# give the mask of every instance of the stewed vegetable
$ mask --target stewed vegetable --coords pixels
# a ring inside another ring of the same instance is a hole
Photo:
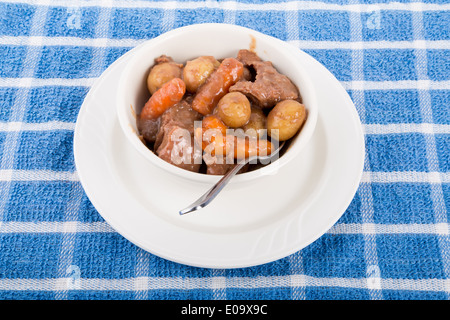
[[[177,64],[172,61],[168,62],[165,62],[155,65],[151,70],[147,78],[147,86],[150,93],[153,94],[159,89],[166,83],[174,78],[181,78],[182,74],[182,65]]]
[[[266,116],[262,110],[263,109],[261,109],[257,107],[251,107],[251,111],[249,121],[243,127],[244,132],[248,135],[258,137],[265,134],[263,130],[266,130],[266,125],[267,119],[266,121]]]
[[[234,58],[225,58],[216,71],[212,74],[204,85],[200,87],[192,102],[192,108],[202,114],[207,115],[211,113],[221,98],[228,93],[229,88],[241,78],[243,73],[243,64]]]
[[[227,93],[224,97],[220,99],[218,104],[214,111],[227,126],[234,128],[239,128],[247,124],[250,118],[251,112],[251,106],[249,101],[246,96],[241,93],[237,92],[233,92],[231,93]]]
[[[304,105],[294,100],[285,100],[278,103],[269,113],[267,119],[267,124],[268,134],[280,141],[284,141],[289,139],[293,137],[298,131],[303,124],[306,118],[306,111]]]
[[[186,62],[186,64],[183,70],[183,79],[186,84],[186,87],[189,92],[194,93],[198,90],[199,87],[205,83],[208,78],[220,64],[214,57],[210,56],[202,56],[195,59]]]
[[[261,60],[255,53],[247,50],[240,50],[236,57],[227,57],[223,59],[206,55],[197,57],[183,63],[176,62],[164,55],[156,59],[148,74],[147,85],[151,95],[137,118],[138,130],[143,142],[162,159],[181,168],[196,172],[211,174],[223,174],[232,168],[237,159],[258,155],[267,155],[274,151],[275,142],[289,141],[301,130],[307,115],[296,86],[284,75],[280,74],[270,62]],[[258,167],[251,163],[244,170],[251,170]]]

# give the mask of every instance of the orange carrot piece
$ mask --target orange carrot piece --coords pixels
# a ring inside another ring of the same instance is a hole
[[[161,88],[156,91],[149,99],[142,110],[140,117],[143,119],[156,119],[161,115],[168,109],[177,103],[182,99],[184,95],[186,90],[186,86],[183,80],[179,78],[173,78],[173,79],[164,84]]]
[[[272,153],[273,145],[270,141],[263,139],[257,139],[255,143],[250,143],[250,139],[245,139],[244,143],[242,143],[242,138],[240,139],[236,138],[235,145],[234,154],[234,158],[241,158],[242,156],[246,158],[256,156],[264,155],[269,155]]]
[[[232,150],[234,151],[233,158],[238,159],[245,158],[262,155],[270,155],[273,149],[273,145],[271,141],[258,139],[251,143],[248,138],[239,138],[233,135],[227,135],[221,135],[212,137],[209,143],[206,141],[202,140],[202,149],[204,152],[208,148],[212,156],[225,156]]]
[[[214,115],[209,115],[205,117],[204,117],[202,121],[202,126],[203,132],[210,129],[214,129],[218,130],[223,134],[221,135],[226,135],[227,126],[225,125],[221,119]]]
[[[202,120],[202,127],[195,129],[194,134],[194,138],[195,136],[197,143],[201,144],[203,151],[208,144],[206,140],[213,141],[216,137],[219,131],[222,136],[226,135],[227,126],[223,123],[221,119],[216,116],[211,114],[212,115],[205,116]],[[214,131],[210,132],[206,132],[209,130],[218,130],[218,132]]]
[[[225,58],[216,71],[210,76],[205,84],[199,88],[198,92],[194,98],[192,104],[192,108],[198,112],[204,115],[210,114],[219,101],[228,91],[230,87],[234,84],[242,77],[244,69],[243,64],[234,58]]]
[[[227,127],[218,116],[210,114],[204,117],[202,121],[202,128],[197,128],[195,135],[198,142],[201,142],[202,150],[208,149],[211,153],[212,156],[216,156],[225,155],[232,150],[234,153],[234,159],[245,157],[246,158],[257,155],[270,155],[273,149],[273,145],[270,141],[263,139],[262,140],[258,139],[250,141],[250,138],[239,138],[231,134],[226,134]],[[209,129],[219,131],[220,135],[216,135],[205,137],[202,135]]]

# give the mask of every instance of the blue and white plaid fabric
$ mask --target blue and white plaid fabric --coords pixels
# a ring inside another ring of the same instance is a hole
[[[217,1],[180,1],[82,0],[76,1],[4,0],[0,5],[0,299],[380,299],[433,299],[446,300],[450,298],[450,241],[449,237],[450,171],[450,6],[447,0],[400,1],[368,0],[339,0],[266,2],[259,0]],[[362,121],[366,140],[366,162],[361,184],[351,204],[336,225],[314,243],[289,257],[256,267],[226,270],[194,268],[168,261],[141,250],[113,230],[102,218],[89,201],[78,179],[72,150],[76,117],[85,96],[96,79],[116,59],[141,42],[177,27],[203,22],[221,22],[246,26],[289,42],[313,56],[333,73],[352,97]]]

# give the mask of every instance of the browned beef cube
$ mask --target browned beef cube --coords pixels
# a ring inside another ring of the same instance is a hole
[[[256,104],[263,108],[268,108],[272,107],[281,100],[291,99],[295,100],[299,98],[299,94],[296,87],[287,76],[281,74],[275,69],[270,61],[263,61],[253,52],[246,50],[239,50],[238,59],[249,69],[253,68],[256,74],[254,81],[240,81],[238,82],[230,88],[230,92],[240,92],[244,94],[252,100]]]

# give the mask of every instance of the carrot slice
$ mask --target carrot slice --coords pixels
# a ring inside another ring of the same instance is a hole
[[[256,156],[263,156],[270,155],[273,149],[273,145],[270,141],[263,139],[254,139],[257,141],[252,142],[247,138],[243,141],[245,139],[240,138],[236,138],[235,145],[234,154],[234,158],[246,158]]]
[[[270,155],[273,149],[273,145],[270,141],[257,139],[252,143],[247,137],[246,139],[237,137],[232,135],[227,135],[217,139],[217,138],[212,141],[214,145],[215,155],[226,155],[230,150],[234,150],[233,158],[238,159],[247,158],[255,156],[263,156]],[[223,153],[220,152],[223,150]]]
[[[265,139],[258,139],[252,140],[248,138],[243,138],[228,134],[229,135],[219,135],[210,137],[210,142],[204,140],[201,135],[202,129],[198,127],[195,133],[197,141],[201,141],[201,146],[203,151],[210,152],[212,156],[225,156],[233,150],[233,157],[236,159],[248,158],[249,157],[270,155],[274,149],[273,143]]]
[[[156,91],[149,99],[142,110],[140,117],[143,119],[156,119],[161,115],[168,109],[177,103],[182,99],[184,95],[186,90],[186,86],[183,80],[179,78],[173,78],[173,79],[164,84],[161,88]]]
[[[218,136],[226,136],[226,131],[228,127],[222,122],[222,120],[215,115],[207,115],[202,120],[202,126],[198,128],[194,129],[194,136],[198,144],[201,145],[203,150],[208,146],[207,140],[212,141]]]
[[[219,101],[228,91],[230,87],[234,84],[242,77],[244,69],[243,64],[234,58],[225,58],[214,73],[213,72],[204,85],[199,88],[198,92],[194,98],[192,104],[192,108],[198,112],[204,115],[210,114]]]
[[[204,133],[206,130],[213,129],[218,130],[220,131],[222,135],[226,135],[227,126],[225,125],[221,119],[214,115],[209,115],[205,117],[204,117],[202,121],[202,128]]]

